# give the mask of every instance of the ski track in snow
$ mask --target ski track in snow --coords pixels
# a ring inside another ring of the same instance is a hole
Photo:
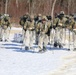
[[[63,70],[63,68],[60,68],[63,66],[65,69],[65,66],[62,65],[65,64],[70,61],[69,60],[65,60],[69,57],[66,57],[70,55],[74,53],[72,51],[68,51],[64,49],[65,50],[57,50],[59,49],[51,50],[53,49],[49,50],[47,48],[47,52],[43,53],[41,53],[33,52],[32,50],[26,51],[25,51],[23,47],[21,50],[21,45],[22,45],[21,43],[11,42],[0,42],[0,75],[50,75],[48,74],[52,75],[61,75],[63,74],[59,73],[57,74],[57,71],[55,70],[58,70],[62,72],[61,70]],[[72,66],[70,70],[71,70],[75,67],[76,68],[75,66]],[[56,74],[52,74],[51,72],[56,72]],[[14,30],[17,30],[15,27]],[[10,36],[11,39],[13,36],[12,34],[12,37]],[[64,75],[68,75],[68,74],[64,74]],[[69,74],[69,75],[71,74],[69,72]]]

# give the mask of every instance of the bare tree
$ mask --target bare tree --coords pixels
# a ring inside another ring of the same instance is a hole
[[[16,0],[16,4],[18,8],[18,0]]]
[[[54,0],[52,7],[51,14],[53,20],[54,11],[55,5],[57,0]]]
[[[70,10],[71,0],[68,0],[68,16],[70,14]]]
[[[8,0],[4,1],[6,2],[5,5],[5,15],[8,11]]]
[[[31,15],[31,8],[32,0],[28,0],[29,6],[29,12]]]

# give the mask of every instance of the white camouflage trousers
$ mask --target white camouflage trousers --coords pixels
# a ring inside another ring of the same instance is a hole
[[[26,47],[30,47],[29,48],[33,46],[34,41],[34,37],[33,33],[34,35],[33,31],[26,30],[24,36],[24,43],[25,47],[28,46]]]
[[[4,42],[5,40],[9,41],[10,29],[10,27],[6,28],[8,29],[3,29],[2,27],[2,32],[3,36],[2,37]]]
[[[50,35],[49,40],[50,44],[54,44],[54,40],[55,34],[55,29],[51,29],[50,31]]]
[[[39,42],[38,43],[39,49],[43,49],[43,46],[46,47],[49,41],[48,39],[48,35],[41,33],[39,35]]]
[[[59,28],[58,30],[58,27],[55,31],[55,33],[54,42],[58,42],[58,43],[62,44],[62,36],[63,32],[62,34],[62,29]]]

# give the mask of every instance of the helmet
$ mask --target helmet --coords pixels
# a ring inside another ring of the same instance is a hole
[[[42,21],[47,21],[47,17],[45,16],[43,16],[42,19]]]
[[[4,14],[4,16],[9,16],[9,14]]]
[[[64,15],[65,14],[64,11],[60,11],[60,15]]]
[[[37,15],[40,17],[43,15],[39,14]]]

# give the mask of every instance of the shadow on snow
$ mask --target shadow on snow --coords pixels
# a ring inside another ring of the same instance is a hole
[[[4,46],[4,48],[18,52],[22,52],[22,53],[26,52],[31,53],[39,53],[35,51],[36,50],[33,50],[39,47],[37,45],[33,46],[34,49],[32,50],[26,50],[21,47],[23,45],[16,43],[12,44],[3,44]],[[50,50],[48,51],[59,50],[63,50],[68,51],[68,49],[66,48],[57,48],[51,47],[47,47],[47,51]]]
[[[68,48],[61,48],[51,47],[47,47],[47,50],[51,50],[49,51],[56,50],[63,50],[68,51]]]
[[[23,45],[19,45],[16,43],[12,44],[1,44],[5,46],[3,48],[14,51],[18,52],[22,52],[22,53],[26,52],[31,53],[38,53],[33,50],[26,50],[20,46],[22,46]],[[34,46],[34,48],[37,48],[37,46]]]

